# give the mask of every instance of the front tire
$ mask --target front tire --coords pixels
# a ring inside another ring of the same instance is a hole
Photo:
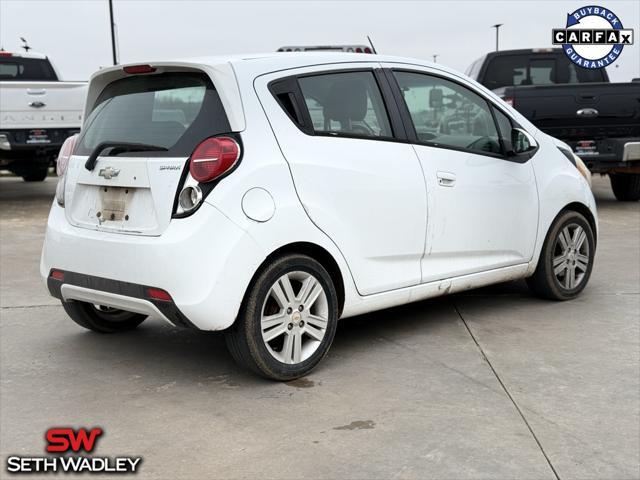
[[[274,260],[259,273],[249,288],[237,319],[233,326],[226,332],[226,341],[229,351],[237,362],[264,377],[275,380],[284,381],[292,380],[306,375],[318,364],[328,351],[335,335],[338,317],[338,302],[336,290],[330,276],[320,263],[306,255],[290,254]]]
[[[591,275],[595,253],[595,237],[591,226],[584,216],[574,211],[568,211],[561,214],[552,225],[545,240],[535,272],[527,281],[529,288],[537,295],[541,297],[556,300],[568,300],[576,297],[585,287]]]
[[[618,201],[636,201],[640,200],[640,174],[632,174],[618,173],[616,174],[610,174],[610,181],[613,192]]]
[[[148,316],[124,311],[107,307],[97,306],[89,303],[76,301],[63,301],[62,304],[64,309],[71,319],[79,325],[85,328],[98,333],[117,333],[132,330],[138,327]]]

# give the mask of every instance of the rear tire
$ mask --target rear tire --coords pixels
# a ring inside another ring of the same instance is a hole
[[[37,169],[34,169],[27,174],[23,175],[22,178],[27,182],[40,182],[45,180],[48,174],[48,164],[46,167],[42,167]]]
[[[292,380],[306,375],[318,364],[328,351],[335,335],[338,317],[338,300],[336,291],[330,276],[320,263],[308,256],[299,254],[289,254],[271,262],[259,273],[248,289],[236,322],[226,333],[226,343],[231,354],[238,363],[266,378],[282,381]]]
[[[103,333],[115,333],[132,330],[142,323],[148,317],[145,315],[128,312],[116,309],[111,309],[107,307],[98,307],[90,303],[75,301],[63,301],[62,304],[64,309],[71,319],[79,325],[94,332]]]
[[[557,218],[552,225],[545,240],[536,269],[533,275],[527,279],[527,284],[534,294],[544,298],[556,300],[568,300],[576,297],[586,286],[591,274],[595,253],[595,238],[591,226],[584,216],[574,211],[566,211]]]
[[[618,173],[614,174],[610,174],[610,181],[613,192],[617,200],[622,201],[636,201],[640,200],[640,174],[635,174]]]

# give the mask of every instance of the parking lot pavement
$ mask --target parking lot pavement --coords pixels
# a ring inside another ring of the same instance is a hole
[[[113,337],[87,333],[68,320],[58,303],[47,296],[37,271],[46,215],[54,191],[55,179],[37,185],[3,177],[0,181],[0,351],[0,451],[3,463],[9,454],[42,455],[45,430],[55,425],[100,426],[106,431],[96,455],[143,455],[140,477],[145,478],[627,478],[640,478],[640,205],[614,202],[606,180],[595,178],[601,230],[595,269],[589,286],[577,300],[563,303],[547,302],[531,297],[521,281],[344,320],[328,357],[309,377],[286,384],[264,381],[244,372],[228,357],[221,334],[176,330],[152,318],[137,331]]]

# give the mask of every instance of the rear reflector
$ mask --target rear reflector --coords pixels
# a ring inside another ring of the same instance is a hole
[[[56,280],[60,281],[64,281],[64,272],[57,270],[52,270],[50,274],[50,277]]]
[[[232,168],[236,163],[240,156],[240,148],[237,142],[233,138],[227,137],[212,137],[205,140],[198,145],[194,151],[191,157],[189,166],[191,175],[195,180],[201,183],[209,182],[217,178]]]
[[[152,299],[162,301],[172,301],[172,299],[169,293],[161,289],[155,288],[149,287],[151,288],[147,288],[147,296]]]
[[[146,64],[144,65],[135,65],[122,67],[124,72],[129,74],[133,74],[152,73],[156,71],[156,68]]]

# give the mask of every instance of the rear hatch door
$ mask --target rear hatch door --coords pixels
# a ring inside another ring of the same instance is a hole
[[[190,154],[201,141],[211,136],[231,131],[217,91],[207,74],[197,72],[160,72],[148,74],[128,76],[109,83],[98,97],[87,119],[67,171],[65,202],[67,219],[72,225],[95,230],[134,235],[161,235],[171,222],[177,191],[183,178]],[[93,152],[98,154],[95,165],[87,166],[87,160]],[[106,142],[109,146],[101,148]]]

